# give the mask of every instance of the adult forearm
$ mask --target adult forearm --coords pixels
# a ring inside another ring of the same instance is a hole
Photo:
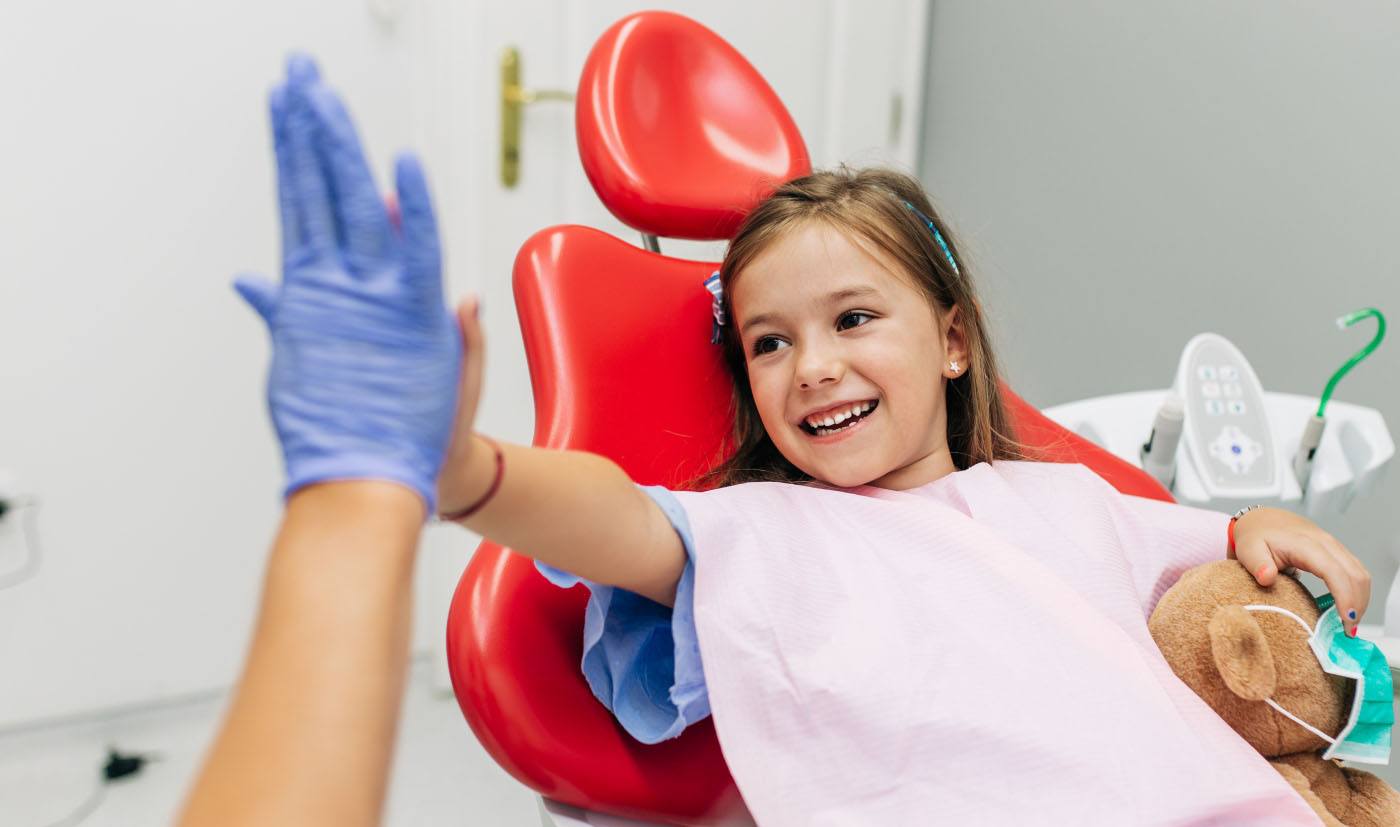
[[[377,825],[383,805],[409,653],[413,565],[423,514],[422,498],[404,487],[382,481],[333,482],[304,489],[292,497],[269,563],[261,609],[242,680],[180,822],[185,827],[244,824]]]

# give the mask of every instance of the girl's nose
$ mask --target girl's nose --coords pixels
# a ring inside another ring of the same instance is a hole
[[[800,387],[804,389],[815,388],[822,384],[839,382],[844,373],[844,361],[836,350],[828,348],[804,348],[799,356],[795,378]]]

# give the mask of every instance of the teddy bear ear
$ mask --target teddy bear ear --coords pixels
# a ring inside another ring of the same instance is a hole
[[[1272,696],[1277,688],[1277,673],[1270,647],[1263,631],[1252,615],[1241,606],[1225,606],[1217,609],[1211,618],[1208,628],[1214,662],[1226,685],[1234,693],[1245,700],[1261,701]]]

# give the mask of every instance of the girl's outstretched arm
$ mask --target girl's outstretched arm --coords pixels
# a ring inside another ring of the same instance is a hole
[[[599,583],[623,588],[667,606],[674,605],[676,589],[687,559],[682,542],[661,509],[612,460],[588,452],[555,450],[500,443],[505,465],[500,486],[487,502],[461,524],[486,538],[569,573]],[[461,373],[455,426],[447,456],[437,480],[438,511],[449,515],[481,500],[489,490],[496,473],[495,449],[472,430],[480,394],[485,342],[476,304],[458,308],[457,319],[468,358]]]
[[[476,533],[547,564],[592,581],[623,588],[670,607],[674,602],[677,585],[687,560],[681,540],[661,510],[613,461],[592,453],[500,444],[505,466],[501,485],[488,502],[462,524]],[[439,479],[444,510],[478,501],[488,490],[496,470],[493,446],[473,434],[464,459]],[[458,487],[450,490],[443,482],[452,475]]]

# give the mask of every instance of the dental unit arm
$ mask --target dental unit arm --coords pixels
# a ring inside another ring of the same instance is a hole
[[[1357,496],[1369,495],[1382,481],[1396,450],[1392,436],[1379,410],[1331,399],[1338,380],[1380,345],[1386,328],[1383,315],[1368,308],[1337,320],[1341,328],[1373,316],[1379,324],[1374,338],[1333,375],[1321,398],[1264,390],[1253,369],[1238,348],[1219,334],[1204,333],[1191,338],[1182,353],[1173,385],[1167,389],[1107,395],[1051,407],[1042,411],[1047,417],[1155,476],[1182,505],[1229,512],[1254,503],[1296,511],[1324,527],[1336,523]],[[1360,634],[1380,645],[1393,669],[1400,668],[1400,577],[1391,589],[1383,626],[1362,625]]]

